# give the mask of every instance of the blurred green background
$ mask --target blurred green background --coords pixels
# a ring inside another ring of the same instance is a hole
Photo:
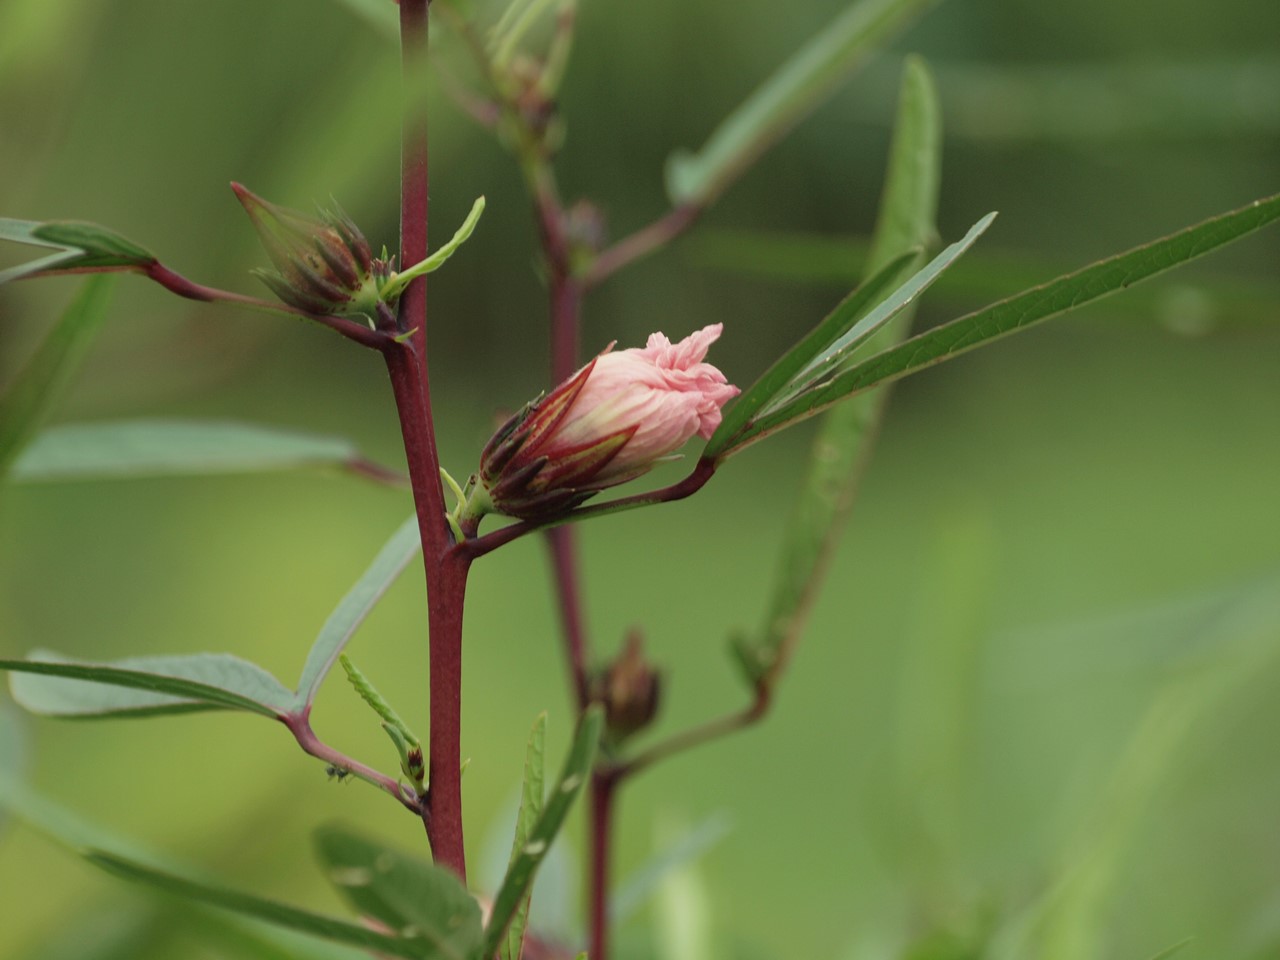
[[[1280,323],[1280,234],[1272,231],[1124,296],[900,384],[877,455],[804,645],[766,725],[650,771],[622,799],[619,875],[638,867],[675,831],[725,817],[733,829],[698,863],[717,957],[960,957],[1147,958],[1190,936],[1189,958],[1280,957],[1280,696]],[[613,280],[588,301],[584,349],[726,323],[712,358],[742,386],[843,294],[844,241],[865,237],[875,212],[901,53],[921,51],[937,70],[947,125],[940,231],[952,240],[988,209],[1002,212],[957,283],[926,300],[919,322],[933,322],[1276,190],[1280,184],[1280,9],[1270,0],[1136,4],[949,0],[918,22],[734,187],[689,238]],[[27,219],[82,218],[109,224],[200,281],[258,293],[247,271],[263,259],[227,181],[299,208],[335,195],[375,241],[395,246],[398,60],[391,38],[343,3],[314,0],[4,0],[0,5],[0,214]],[[0,656],[44,646],[95,660],[148,652],[234,651],[292,683],[319,624],[410,508],[408,496],[331,474],[9,487],[0,492]],[[86,818],[243,886],[319,909],[341,909],[310,860],[309,830],[337,817],[425,851],[420,827],[367,787],[327,784],[321,767],[255,717],[207,715],[92,725],[29,721],[31,780]],[[834,0],[619,4],[585,0],[564,102],[570,130],[560,165],[565,193],[598,201],[620,235],[663,211],[661,163],[673,147],[697,147],[718,120],[784,57],[844,7]],[[757,622],[810,434],[800,427],[739,457],[696,499],[583,527],[589,624],[601,653],[639,624],[668,675],[661,729],[671,730],[738,705],[743,696],[724,651],[729,632]],[[353,436],[372,457],[398,464],[394,410],[378,359],[302,323],[180,302],[142,281],[122,281],[112,316],[59,420],[189,415],[241,419]],[[528,207],[508,156],[439,94],[433,101],[433,235],[447,237],[479,193],[489,204],[477,235],[432,283],[432,363],[445,465],[467,475],[498,411],[545,387],[545,314]],[[502,851],[531,717],[548,708],[556,757],[571,724],[543,546],[529,538],[477,564],[469,596],[464,729],[467,824],[476,880],[489,835]],[[138,960],[237,955],[204,947],[186,917],[107,877],[22,826],[0,834],[0,957],[99,958],[117,935]],[[424,602],[416,569],[396,586],[355,640],[352,656],[409,720],[425,728]],[[75,287],[61,279],[0,289],[0,385],[14,374]],[[320,734],[386,770],[395,763],[370,713],[335,679],[316,707]],[[644,911],[620,930],[631,950],[660,939]],[[792,251],[786,268],[775,242],[784,233],[824,238]],[[556,926],[552,891],[538,909]]]

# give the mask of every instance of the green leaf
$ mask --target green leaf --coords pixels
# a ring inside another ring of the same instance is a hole
[[[392,276],[380,291],[381,298],[389,302],[394,300],[413,279],[432,272],[442,266],[472,234],[485,208],[486,199],[482,196],[474,201],[473,206],[462,224],[451,239],[425,259]]]
[[[655,955],[667,960],[715,960],[722,955],[716,948],[712,896],[706,878],[694,863],[686,862],[680,869],[667,872],[659,888],[659,896],[654,912]],[[682,820],[668,813],[657,820],[654,826],[656,845],[665,846],[686,829]]]
[[[732,181],[833,91],[864,55],[933,4],[936,0],[858,0],[797,52],[717,127],[699,153],[677,152],[668,160],[666,178],[668,195],[674,205],[704,206],[714,201]]]
[[[887,400],[885,390],[861,396],[827,413],[812,451],[802,493],[791,516],[781,550],[767,615],[757,640],[739,639],[734,649],[750,684],[754,685],[784,666],[790,647],[797,643],[809,610],[821,586],[826,559],[841,533]],[[933,235],[940,179],[942,134],[936,91],[923,60],[909,57],[905,67],[886,182],[866,271],[881,271],[898,262],[905,251],[922,248]],[[909,306],[871,340],[873,345],[889,346],[906,336],[914,306]]]
[[[114,283],[114,278],[96,277],[86,281],[75,298],[0,401],[0,478],[4,475],[34,435],[45,418],[61,397],[71,378],[77,370],[102,324]]]
[[[747,391],[737,398],[727,412],[705,448],[704,457],[718,458],[731,448],[735,440],[765,406],[783,391],[804,366],[881,302],[891,295],[910,274],[916,255],[912,253],[905,253],[854,290],[809,334],[771,366]]]
[[[249,894],[199,882],[168,873],[101,851],[92,849],[83,854],[88,861],[114,876],[153,887],[166,893],[223,909],[314,936],[409,960],[425,960],[435,955],[425,952],[420,942],[379,933],[362,926]]]
[[[427,862],[413,858],[340,827],[323,827],[315,833],[317,852],[332,881],[356,910],[398,931],[400,944],[415,946],[415,955],[426,960],[473,960],[482,937],[481,912],[477,902],[450,871]]]
[[[489,957],[495,953],[530,890],[537,870],[562,826],[573,803],[590,773],[598,747],[604,721],[603,709],[594,703],[583,713],[570,751],[555,787],[547,799],[541,813],[528,835],[527,841],[514,857],[496,897],[488,926],[485,930],[482,956]]]
[[[543,711],[535,720],[528,740],[521,798],[508,870],[512,868],[529,841],[544,804],[545,740],[547,714]],[[501,943],[499,953],[500,960],[520,960],[522,951],[531,895],[531,889],[522,899]]]
[[[355,631],[392,584],[422,549],[416,516],[411,517],[402,524],[380,551],[368,568],[335,609],[323,626],[308,655],[293,702],[294,708],[300,709],[312,703],[321,684]]]
[[[714,814],[670,843],[618,885],[609,902],[609,918],[615,924],[621,924],[659,890],[667,877],[696,862],[731,831],[730,819],[723,814]]]
[[[1185,229],[1177,233],[1107,259],[930,330],[859,363],[787,409],[763,417],[753,425],[753,441],[881,383],[899,379],[1109,295],[1202,256],[1258,230],[1280,218],[1280,195],[1276,195]]]
[[[950,245],[924,267],[882,299],[876,300],[883,288],[882,278],[899,278],[915,259],[915,253],[901,253],[862,287],[869,288],[865,296],[852,295],[761,379],[772,385],[781,379],[781,370],[795,370],[791,377],[765,402],[760,402],[754,386],[748,393],[747,412],[739,413],[734,407],[710,440],[706,454],[721,460],[756,441],[764,433],[761,423],[785,424],[794,410],[804,411],[800,416],[809,416],[807,398],[820,391],[852,361],[851,357],[878,331],[914,303],[920,295],[978,239],[994,221],[994,212],[978,221],[961,240]],[[737,426],[736,435],[727,432],[725,421]]]
[[[135,420],[57,426],[38,434],[14,465],[11,478],[19,483],[164,475],[201,475],[277,471],[323,466],[354,466],[365,462],[353,444],[341,438],[283,430],[259,425],[217,421]]]
[[[962,240],[950,245],[886,299],[827,347],[798,372],[786,391],[767,405],[761,416],[787,409],[805,393],[819,388],[847,365],[852,354],[871,338],[874,333],[912,304],[989,228],[997,214],[990,213],[973,226]]]
[[[600,732],[604,727],[604,710],[594,703],[585,712],[577,725],[577,732],[557,782],[521,849],[513,852],[511,863],[493,902],[493,912],[485,929],[483,956],[493,956],[534,883],[534,876],[556,837],[591,771],[600,742]]]
[[[39,273],[67,272],[77,270],[110,270],[143,269],[156,261],[154,256],[143,248],[114,232],[95,224],[77,221],[28,221],[0,218],[0,240],[55,249],[57,252],[0,272],[0,284]]]
[[[96,718],[166,714],[212,709],[239,709],[275,718],[287,715],[294,695],[261,667],[227,654],[132,658],[105,664],[72,660],[49,651],[36,650],[26,660],[0,660],[0,670],[11,670],[10,687],[15,700],[33,713],[64,718]]]

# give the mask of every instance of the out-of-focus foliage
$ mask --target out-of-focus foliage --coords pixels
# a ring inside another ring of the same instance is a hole
[[[1280,306],[1271,287],[1280,239],[1262,234],[1183,273],[899,386],[830,582],[770,720],[750,733],[645,773],[622,805],[620,875],[649,860],[655,817],[694,822],[727,808],[736,828],[696,865],[703,912],[725,956],[1148,958],[1192,935],[1179,960],[1265,956],[1280,942],[1276,659],[1280,637],[1263,574],[1280,569],[1279,446]],[[951,238],[991,208],[1002,217],[957,271],[990,265],[979,286],[942,282],[921,305],[921,323],[937,321],[1276,190],[1280,143],[1273,91],[1280,12],[1270,0],[1163,5],[947,0],[726,192],[700,229],[731,238],[783,231],[855,241],[871,232],[902,52],[922,51],[937,70],[946,135],[939,229]],[[395,246],[397,173],[396,56],[388,35],[350,4],[289,0],[178,4],[154,0],[5,0],[0,14],[0,213],[33,221],[74,218],[109,224],[199,279],[250,292],[261,255],[226,184],[237,178],[296,208],[335,195],[375,245]],[[48,645],[85,660],[226,649],[291,678],[333,606],[409,509],[407,494],[327,473],[77,482],[0,492],[0,656]],[[213,715],[102,725],[29,721],[31,780],[62,804],[235,884],[331,914],[342,908],[308,854],[311,827],[336,815],[410,851],[423,845],[421,825],[368,787],[333,784],[283,736],[262,736],[259,718]],[[664,210],[663,161],[676,146],[698,144],[761,79],[843,8],[835,0],[631,5],[585,1],[564,94],[568,133],[560,167],[567,192],[599,201],[619,234]],[[56,422],[205,416],[350,438],[378,461],[397,462],[394,413],[380,366],[331,335],[289,321],[181,302],[140,281],[121,278],[110,316]],[[809,438],[798,430],[740,455],[694,500],[584,527],[590,624],[604,654],[637,622],[670,678],[660,723],[669,730],[739,703],[723,637],[760,619],[774,551]],[[442,240],[483,194],[486,223],[432,280],[432,368],[446,464],[456,476],[470,472],[495,415],[545,386],[543,305],[527,203],[506,155],[461,116],[438,84],[433,93],[433,233]],[[529,540],[478,562],[470,592],[464,742],[471,849],[517,789],[529,716],[550,710],[550,755],[563,754],[570,724],[542,550]],[[587,301],[584,350],[726,322],[720,366],[745,386],[848,290],[848,280],[802,287],[699,264],[696,235],[613,280]],[[21,959],[189,958],[203,941],[234,957],[258,950],[189,922],[9,821],[0,840],[1,954]],[[363,626],[352,653],[412,727],[425,725],[422,587],[405,576]],[[80,282],[69,278],[0,288],[0,389],[13,382]],[[316,701],[316,727],[358,757],[391,758],[375,717],[336,680]],[[675,922],[661,906],[621,928],[639,954]],[[30,255],[0,247],[0,271]],[[441,29],[436,52],[460,63]],[[1018,252],[1012,267],[987,249]]]

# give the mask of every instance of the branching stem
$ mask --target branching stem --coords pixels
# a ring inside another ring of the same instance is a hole
[[[416,814],[421,815],[419,800],[396,780],[377,771],[345,755],[321,741],[312,728],[307,715],[299,713],[286,716],[281,719],[304,752],[371,784],[389,793],[407,809]]]

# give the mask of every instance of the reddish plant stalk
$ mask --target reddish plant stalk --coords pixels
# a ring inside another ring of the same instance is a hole
[[[222,302],[250,308],[288,314],[315,321],[364,346],[377,349],[382,347],[385,337],[380,333],[370,329],[357,321],[342,317],[314,315],[280,302],[273,302],[195,283],[158,262],[153,262],[138,271],[178,296],[200,302]]]
[[[563,215],[553,192],[547,189],[539,199],[544,246],[550,272],[551,348],[552,383],[567,380],[577,370],[580,345],[581,289],[571,274],[563,236]],[[582,607],[576,532],[569,527],[556,527],[547,532],[555,580],[567,660],[573,692],[580,712],[586,707],[589,697],[589,654]]]
[[[590,818],[590,870],[589,937],[588,956],[594,960],[607,960],[609,944],[608,892],[610,885],[611,854],[615,791],[618,780],[607,774],[596,773],[592,775]]]
[[[547,530],[547,538],[552,558],[553,572],[572,690],[580,712],[588,705],[590,680],[587,664],[587,644],[580,593],[580,579],[578,569],[576,539],[572,527],[562,526]]]
[[[422,542],[428,597],[430,691],[429,790],[423,809],[423,818],[435,861],[449,868],[465,881],[466,871],[462,814],[460,729],[463,603],[470,558],[449,548],[453,542],[447,524],[430,398],[426,333],[426,276],[411,281],[400,299],[398,327],[411,334],[404,343],[388,342],[383,350],[396,401]],[[415,264],[426,257],[428,250],[428,155],[427,118],[421,94],[426,75],[429,0],[401,0],[400,15],[405,107],[402,119],[401,264]]]
[[[412,794],[401,787],[398,781],[375,770],[343,754],[319,739],[309,723],[310,706],[303,711],[282,716],[281,721],[292,734],[298,744],[304,752],[382,789],[396,799],[411,812],[420,813],[420,806]]]

